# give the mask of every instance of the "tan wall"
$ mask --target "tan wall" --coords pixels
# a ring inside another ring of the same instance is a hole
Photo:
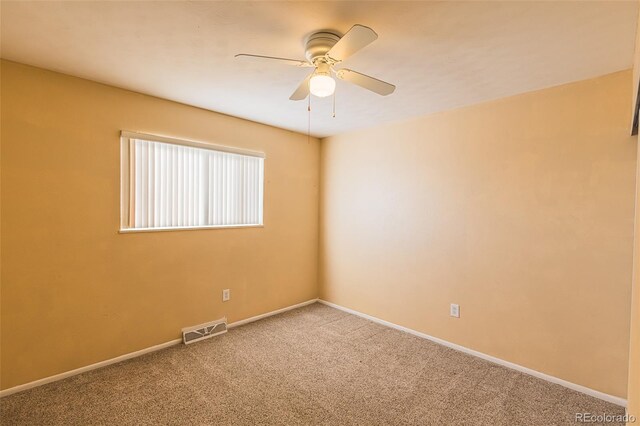
[[[635,237],[634,260],[634,269],[632,299],[631,322],[630,345],[628,382],[628,403],[627,412],[635,417],[636,422],[627,424],[631,425],[640,422],[640,269],[640,228],[640,166],[636,182],[636,214]],[[638,164],[640,164],[640,149],[638,152]]]
[[[594,79],[325,139],[321,143],[321,201],[320,292],[323,299],[609,394],[626,397],[633,235],[636,143],[629,133],[632,72],[625,71]],[[461,319],[449,318],[449,303],[460,303]]]
[[[9,62],[2,62],[1,76],[2,290],[2,388],[7,388],[181,337],[180,328],[225,316],[232,322],[317,297],[319,141],[298,134],[83,80]],[[123,129],[207,141],[265,152],[265,228],[119,234],[119,131]],[[221,289],[231,288],[232,301],[221,303]]]
[[[3,61],[1,70],[2,294],[2,385],[4,389],[177,338],[181,327],[224,316],[234,321],[316,297],[318,141],[294,133],[14,63]],[[596,79],[331,138],[322,142],[321,292],[326,299],[537,370],[614,395],[625,396],[633,213],[633,184],[636,144],[628,135],[631,72],[622,72]],[[267,152],[265,228],[119,235],[119,133],[122,129],[202,140]],[[454,320],[447,315],[449,302],[461,303],[462,318]],[[629,382],[630,410],[638,410],[638,393]],[[223,288],[232,288],[232,301],[222,304],[219,296]],[[629,376],[639,369],[636,356]],[[631,345],[638,350],[638,331]]]
[[[634,262],[631,320],[630,348],[629,359],[628,388],[628,403],[627,412],[637,418],[636,422],[640,422],[640,269],[640,226],[640,167],[638,167],[638,174],[636,178],[636,208],[635,231]],[[640,17],[639,15],[634,56],[633,79],[632,93],[633,103],[632,114],[635,113],[635,108],[640,80]],[[640,151],[639,149],[637,164],[640,165]]]

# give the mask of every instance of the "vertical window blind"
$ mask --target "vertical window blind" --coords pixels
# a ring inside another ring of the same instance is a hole
[[[256,156],[156,141],[130,138],[129,160],[130,164],[129,227],[134,229],[238,226],[261,225],[263,217],[263,188],[264,158]]]

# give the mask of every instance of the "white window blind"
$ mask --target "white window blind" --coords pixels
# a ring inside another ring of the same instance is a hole
[[[263,182],[264,158],[232,152],[136,138],[129,138],[129,145],[129,228],[136,229],[239,226],[261,225],[263,216]]]

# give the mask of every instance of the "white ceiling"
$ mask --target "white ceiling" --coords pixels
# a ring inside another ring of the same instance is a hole
[[[232,56],[241,52],[303,59],[303,37],[317,29],[348,30],[355,22],[372,27],[380,35],[378,40],[344,62],[344,66],[396,84],[396,93],[384,98],[338,80],[336,118],[331,118],[331,99],[312,98],[311,135],[322,137],[386,122],[453,108],[592,77],[630,68],[632,63],[638,3],[634,1],[572,2],[362,2],[56,2],[1,2],[1,57],[280,127],[307,133],[307,101],[294,102],[287,99],[310,70],[276,64],[241,62]]]

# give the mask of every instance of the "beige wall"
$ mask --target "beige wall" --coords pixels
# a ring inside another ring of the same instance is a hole
[[[2,61],[1,77],[2,291],[2,388],[8,388],[181,337],[180,328],[225,316],[232,322],[317,297],[319,142],[298,134],[43,70]],[[119,133],[121,129],[206,141],[265,152],[265,228],[119,234]],[[221,303],[221,289],[231,288],[232,301]]]
[[[627,412],[636,418],[636,422],[640,422],[640,269],[640,228],[640,209],[638,204],[640,203],[640,166],[636,182],[636,213],[634,263],[631,320],[630,349],[629,360],[628,389],[628,403]],[[640,164],[640,149],[638,152],[638,164]]]
[[[640,422],[640,271],[638,270],[640,264],[640,167],[637,169],[638,174],[636,178],[636,204],[635,235],[633,275],[633,283],[631,317],[630,351],[629,356],[628,391],[628,403],[627,412],[637,418],[636,422]],[[640,80],[640,17],[639,15],[634,56],[632,96],[633,100],[632,107],[632,114],[635,113],[635,108]],[[640,152],[639,149],[637,164],[640,165]]]
[[[324,299],[592,388],[624,398],[626,392],[636,140],[628,136],[631,71],[322,140],[322,171],[320,271],[317,267],[319,142],[302,135],[14,63],[3,61],[1,70],[2,312],[2,389],[56,374],[177,338],[182,327],[227,315],[230,322],[317,297],[317,273]],[[119,234],[119,130],[123,129],[208,141],[266,152],[265,228]],[[638,292],[636,287],[629,390],[630,409],[637,413],[638,335]],[[447,316],[450,302],[461,304],[461,319]],[[232,301],[222,304],[221,289],[232,288]]]
[[[632,72],[625,71],[594,79],[325,139],[321,144],[321,201],[320,292],[323,299],[618,397],[626,397],[633,236],[636,141],[629,134]],[[449,317],[449,303],[460,303],[461,319]]]

